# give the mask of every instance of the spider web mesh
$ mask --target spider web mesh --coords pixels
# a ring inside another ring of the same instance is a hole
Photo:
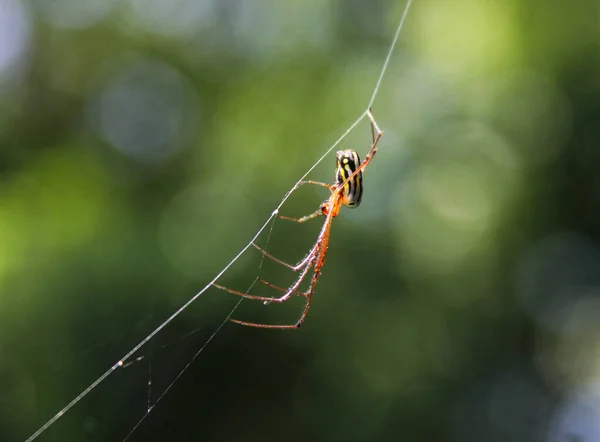
[[[187,363],[167,377],[167,383],[159,388],[155,385],[156,377],[153,373],[153,367],[161,357],[156,356],[168,348],[176,346],[183,340],[190,338],[201,331],[206,331],[201,328],[181,334],[178,338],[165,344],[154,344],[155,337],[175,320],[183,314],[201,297],[210,289],[213,283],[221,281],[224,275],[250,251],[253,251],[252,244],[259,244],[266,249],[272,237],[277,217],[285,203],[296,193],[301,182],[306,179],[325,160],[331,161],[333,151],[341,145],[360,123],[366,120],[367,110],[373,106],[386,72],[412,1],[408,0],[403,11],[371,96],[364,111],[352,122],[342,134],[312,165],[287,192],[249,242],[199,291],[185,302],[151,332],[141,339],[117,361],[27,438],[27,442],[34,441],[59,421],[89,395],[93,393],[109,377],[119,371],[141,366],[147,369],[147,381],[142,388],[146,390],[146,410],[123,440],[131,438],[142,423],[149,417],[156,406],[163,400],[198,357],[221,331],[242,304],[243,298],[236,299],[235,303],[207,337],[203,337],[200,345],[191,357],[187,356]],[[256,274],[260,276],[267,259],[261,255]],[[370,135],[362,138],[361,146],[366,146],[360,153],[364,156],[370,144],[366,140],[370,139]],[[264,289],[255,279],[245,292],[251,292],[256,285]],[[120,338],[118,332],[111,340]],[[228,287],[243,289],[243,287],[233,287],[227,283]],[[331,164],[327,165],[327,170],[331,169]],[[281,286],[288,286],[283,281]],[[315,199],[310,197],[313,204]],[[119,440],[123,436],[116,436]],[[378,113],[374,110],[376,118]]]

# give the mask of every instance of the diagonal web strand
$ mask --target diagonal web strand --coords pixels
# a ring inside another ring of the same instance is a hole
[[[381,84],[388,67],[389,62],[393,53],[401,31],[403,27],[405,19],[407,15],[412,2],[412,0],[408,0],[403,12],[400,22],[396,30],[393,40],[391,44],[386,58],[384,63],[379,77],[368,105],[367,109],[371,108],[378,93]]]
[[[284,196],[280,203],[253,237],[240,251],[214,278],[134,347],[100,376],[28,438],[25,442],[32,442],[63,416],[80,401],[98,386],[117,369],[122,368],[131,357],[151,340],[211,287],[252,245],[278,214],[280,209],[302,182],[341,142],[366,116],[377,95],[386,71],[401,30],[413,0],[408,0],[404,9],[403,13],[380,74],[367,108],[306,172]],[[241,299],[232,309],[190,361],[176,377],[153,405],[131,431],[125,439],[129,438],[153,408],[171,388],[209,343],[213,340],[241,303]]]

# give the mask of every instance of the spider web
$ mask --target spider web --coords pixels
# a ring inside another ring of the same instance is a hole
[[[298,180],[294,185],[284,196],[261,227],[246,245],[207,284],[125,354],[100,376],[61,409],[28,438],[26,442],[34,441],[114,373],[119,369],[128,367],[145,359],[150,359],[148,375],[148,396],[146,413],[142,416],[123,440],[129,439],[162,399],[168,394],[171,389],[222,329],[225,324],[229,321],[244,299],[240,298],[182,369],[175,376],[157,398],[153,400],[151,396],[152,374],[151,349],[148,355],[135,357],[139,350],[151,343],[155,337],[185,311],[231,268],[257,241],[266,230],[265,250],[269,242],[279,211],[310,173],[324,160],[329,157],[332,151],[365,119],[377,96],[412,2],[412,0],[407,0],[401,17],[367,106],[364,110],[339,138],[334,142]],[[265,256],[261,255],[257,271],[259,276],[265,260]],[[196,329],[183,335],[180,339],[185,339],[200,330]],[[253,283],[245,291],[249,292],[258,281],[258,276]]]

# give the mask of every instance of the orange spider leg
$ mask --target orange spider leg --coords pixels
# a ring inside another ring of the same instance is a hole
[[[256,245],[257,244],[252,243],[253,246],[258,250],[266,257],[296,272],[303,268],[305,266],[311,255],[312,250],[304,259],[294,266],[291,265],[275,257],[267,252],[263,249]]]
[[[246,293],[230,289],[226,287],[213,283],[215,287],[228,292],[235,295],[241,296],[245,298],[264,301],[269,302],[283,302],[287,301],[294,292],[296,292],[303,279],[305,278],[309,271],[315,258],[314,248],[309,255],[311,259],[306,262],[305,267],[299,278],[297,280],[289,289],[285,290],[285,294],[278,298],[274,297],[265,297],[253,295]]]
[[[311,214],[300,218],[290,217],[282,215],[277,216],[281,219],[302,223],[319,216],[328,214],[324,210],[328,203],[324,203],[318,210]],[[296,188],[306,184],[310,184],[317,185],[328,188],[332,192],[332,196],[336,190],[336,186],[321,182],[310,180],[305,181],[301,181]]]
[[[307,181],[302,181],[295,187],[297,188],[303,185],[309,184],[318,185],[320,186],[329,188],[332,192],[335,188],[336,187],[330,184],[316,181],[312,180],[305,180]]]
[[[250,299],[264,301],[269,303],[274,302],[283,302],[288,299],[282,301],[281,298],[265,297],[253,295],[239,291],[233,290],[215,283],[213,283],[213,286],[219,289],[235,295]],[[282,288],[266,281],[258,277],[257,281],[282,292],[288,293],[305,297],[306,293],[299,292],[295,290],[291,291],[291,293],[289,289]]]
[[[323,213],[321,207],[320,209],[309,215],[305,216],[301,218],[296,218],[280,215],[277,216],[281,219],[302,223],[309,220],[317,217],[324,214]]]
[[[316,256],[314,253],[311,260],[295,283],[294,283],[292,287],[285,291],[284,295],[279,298],[272,298],[256,297],[251,295],[243,294],[238,292],[239,295],[250,299],[254,299],[263,300],[269,302],[275,302],[282,303],[288,300],[293,292],[295,292],[306,276],[311,268]],[[243,321],[235,319],[231,319],[232,322],[242,325],[260,328],[296,328],[300,325],[276,325],[262,324]],[[307,292],[307,304],[310,304],[310,297]]]
[[[259,277],[258,276],[257,281],[265,285],[281,292],[286,292],[289,290],[286,288],[284,288],[273,284]],[[292,294],[305,297],[307,296],[305,292],[294,291]]]
[[[338,193],[334,194],[330,200],[329,208],[332,210],[328,213],[321,233],[318,238],[317,243],[321,242],[321,245],[317,262],[316,262],[310,288],[307,294],[307,302],[304,310],[300,318],[295,325],[290,328],[296,328],[296,329],[300,327],[304,321],[310,308],[315,289],[321,273],[322,267],[324,266],[329,244],[333,218],[338,215],[342,204],[342,195],[338,189]]]
[[[273,301],[278,302],[285,302],[291,295],[290,290],[296,291],[298,287],[308,273],[308,270],[314,267],[314,271],[309,289],[304,294],[307,299],[305,307],[299,320],[294,325],[263,324],[243,321],[232,319],[231,321],[241,325],[259,328],[272,329],[296,329],[300,327],[304,321],[312,303],[312,298],[325,261],[328,248],[333,218],[338,214],[341,208],[342,200],[341,191],[339,191],[330,198],[330,200],[323,205],[327,205],[327,216],[316,243],[309,255],[311,257],[306,267],[294,285],[280,298],[274,298]]]

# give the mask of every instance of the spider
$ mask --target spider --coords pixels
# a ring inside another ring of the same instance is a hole
[[[366,113],[370,121],[372,136],[372,144],[362,164],[356,151],[349,149],[336,152],[336,164],[335,181],[333,185],[310,180],[300,182],[298,186],[309,184],[322,186],[328,188],[331,193],[330,197],[312,214],[299,218],[295,218],[278,215],[281,219],[302,223],[319,216],[325,216],[325,220],[315,243],[305,258],[295,265],[289,264],[273,256],[252,242],[252,245],[266,257],[296,272],[301,272],[297,280],[288,288],[279,287],[258,277],[257,281],[284,294],[279,297],[269,297],[257,296],[235,290],[213,283],[216,288],[238,296],[267,303],[275,302],[282,303],[290,299],[292,295],[298,295],[306,298],[305,307],[298,321],[294,324],[267,324],[248,322],[231,318],[232,322],[246,326],[273,329],[298,329],[304,321],[310,308],[313,295],[325,261],[328,249],[332,224],[333,219],[338,215],[343,205],[350,208],[355,208],[360,205],[363,191],[362,173],[373,158],[377,151],[377,146],[382,134],[372,114],[369,108]],[[309,288],[304,293],[297,290],[310,272],[312,268],[312,278]]]

